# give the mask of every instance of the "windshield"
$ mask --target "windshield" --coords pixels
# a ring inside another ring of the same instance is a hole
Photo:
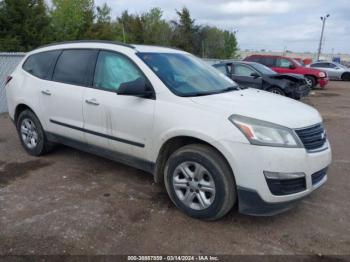
[[[296,65],[300,67],[304,67],[304,65],[302,63],[295,59],[291,59]]]
[[[236,83],[226,76],[201,60],[189,54],[175,53],[136,53],[153,71],[172,92],[180,96],[195,96],[215,94],[239,89]]]
[[[273,75],[277,74],[277,73],[268,67],[262,64],[257,63],[253,63],[252,66],[258,71],[264,75]]]
[[[339,67],[345,69],[349,69],[347,67],[341,64],[334,62],[333,62],[335,65]]]

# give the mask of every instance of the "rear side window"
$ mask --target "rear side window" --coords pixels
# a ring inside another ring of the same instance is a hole
[[[336,65],[335,65],[331,63],[317,63],[319,64],[315,64],[311,66],[313,67],[328,68],[336,68]]]
[[[226,65],[215,65],[214,67],[222,73],[226,75],[228,72],[226,71],[228,71],[226,67]]]
[[[75,85],[83,86],[87,86],[91,83],[93,76],[93,70],[98,50],[64,50],[60,56],[57,62],[54,72],[52,81],[55,81]]]
[[[49,77],[49,72],[52,67],[56,61],[57,58],[60,53],[60,51],[56,50],[58,51],[51,51],[34,54],[28,57],[26,61],[25,61],[23,65],[23,69],[29,73],[39,78],[44,79],[48,79]]]
[[[263,57],[260,62],[261,63],[269,67],[273,67],[275,64],[275,58],[271,57]]]
[[[249,59],[245,59],[252,62],[258,62],[259,63],[260,62],[261,64],[259,57],[255,56],[251,56],[249,57],[247,58]]]
[[[262,64],[269,67],[273,67],[275,64],[275,59],[272,57],[256,56],[251,56],[248,60],[248,61],[255,62]]]
[[[327,66],[327,64],[325,63],[314,63],[316,64],[312,64],[311,67],[319,67],[326,68]]]

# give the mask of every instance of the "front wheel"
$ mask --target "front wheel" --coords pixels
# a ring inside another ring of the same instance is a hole
[[[311,89],[312,89],[316,86],[316,82],[317,83],[315,78],[312,76],[305,76],[307,86]]]
[[[164,179],[167,191],[171,199],[179,209],[188,215],[194,218],[208,220],[215,220],[220,218],[230,211],[236,201],[236,189],[233,175],[228,165],[221,155],[209,146],[197,144],[181,147],[171,155],[167,161],[164,173]]]
[[[286,96],[285,92],[281,89],[277,87],[272,87],[268,89],[269,92],[280,95],[285,96]]]

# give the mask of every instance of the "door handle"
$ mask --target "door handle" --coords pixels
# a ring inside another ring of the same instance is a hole
[[[48,90],[43,90],[40,92],[44,95],[51,96],[51,92]]]
[[[95,98],[91,98],[93,99],[87,99],[84,101],[88,104],[98,106],[99,104]]]

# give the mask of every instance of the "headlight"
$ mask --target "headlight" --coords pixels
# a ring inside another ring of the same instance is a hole
[[[251,144],[265,146],[284,147],[295,148],[299,148],[304,147],[293,130],[289,128],[268,122],[238,115],[233,115],[228,118],[232,123],[238,127],[247,138]]]
[[[326,75],[324,72],[320,72],[318,73],[319,77],[323,78],[327,76]]]

